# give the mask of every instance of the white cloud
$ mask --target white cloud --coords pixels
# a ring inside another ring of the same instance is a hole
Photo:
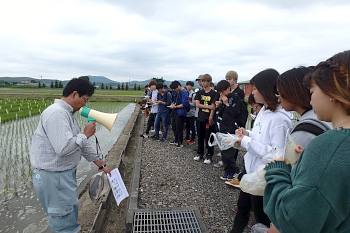
[[[338,52],[348,49],[350,18],[349,13],[350,3],[341,0],[329,2],[321,1],[253,1],[183,1],[148,1],[76,0],[65,1],[53,0],[36,0],[30,1],[15,0],[0,2],[0,29],[2,33],[0,40],[0,76],[23,76],[64,79],[86,75],[100,75],[119,81],[148,79],[154,77],[163,77],[167,80],[181,79],[186,80],[195,79],[199,74],[210,73],[216,82],[223,78],[226,72],[232,69],[237,71],[241,80],[247,80],[263,69],[271,67],[281,72],[299,65],[314,65]]]

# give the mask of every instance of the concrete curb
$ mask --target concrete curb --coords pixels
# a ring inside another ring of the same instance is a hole
[[[131,232],[132,228],[134,210],[138,210],[138,204],[139,186],[141,171],[141,161],[142,141],[143,141],[141,137],[139,137],[134,162],[134,164],[132,176],[132,180],[130,186],[130,190],[128,202],[127,206],[126,223],[126,233]],[[144,114],[142,114],[140,124],[144,124]],[[143,127],[140,127],[139,134],[141,135],[143,132]]]
[[[134,111],[117,140],[117,141],[113,146],[112,150],[118,150],[117,154],[108,154],[106,157],[106,163],[111,170],[116,169],[114,168],[119,168],[124,158],[125,154],[125,150],[127,146],[136,121],[138,117],[140,110],[140,106],[136,106]],[[100,204],[99,210],[96,216],[90,231],[92,233],[96,233],[101,232],[105,223],[106,217],[109,211],[111,204],[114,199],[113,193],[109,190],[108,192]]]

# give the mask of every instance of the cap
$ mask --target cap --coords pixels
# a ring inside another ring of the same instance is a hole
[[[194,81],[198,81],[201,80],[201,79],[203,75],[199,75],[197,79]]]

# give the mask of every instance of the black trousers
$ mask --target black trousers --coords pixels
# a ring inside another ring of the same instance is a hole
[[[152,125],[153,127],[155,120],[155,116],[156,118],[157,113],[150,113],[149,116],[147,124],[146,132],[144,133],[149,134],[149,132],[151,128]]]
[[[195,139],[196,132],[195,131],[195,118],[194,116],[192,117],[186,117],[186,138],[191,140],[192,141],[196,140]],[[190,133],[191,131],[191,135],[190,137]]]
[[[239,200],[238,198],[237,207],[238,209],[234,220],[234,224],[232,229],[229,233],[242,233],[247,225],[249,220],[250,212],[251,209],[253,209],[255,219],[257,223],[261,223],[267,226],[268,227],[270,227],[270,221],[267,215],[264,213],[263,208],[263,196],[256,196],[240,191]]]
[[[215,131],[214,125],[210,126],[211,125],[208,125],[208,129],[206,128],[208,123],[208,121],[204,122],[200,121],[198,121],[198,126],[197,130],[198,136],[198,146],[197,153],[199,156],[203,156],[204,154],[204,145],[206,146],[207,152],[207,159],[211,159],[213,155],[214,151],[214,147],[210,147],[208,144],[209,136],[210,138],[210,133]]]
[[[232,147],[228,149],[221,151],[222,159],[223,165],[224,163],[224,168],[225,172],[232,173],[238,173],[240,172],[239,168],[236,164],[236,162],[238,155],[238,150]]]
[[[174,132],[175,142],[182,144],[183,140],[183,132],[184,124],[186,120],[186,117],[184,116],[178,116],[177,111],[173,117],[173,123],[172,128]]]

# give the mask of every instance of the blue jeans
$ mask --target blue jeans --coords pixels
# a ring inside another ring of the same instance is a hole
[[[159,113],[161,112],[157,113],[155,120],[154,129],[155,127],[155,133],[154,137],[157,138],[159,138],[160,123],[162,120],[163,130],[163,137],[165,140],[167,136],[168,126],[168,117],[169,113],[168,112],[164,113]]]
[[[50,227],[52,231],[57,232],[73,232],[71,233],[79,232],[81,228],[77,222],[78,218],[79,201],[76,194],[77,187],[76,172],[76,168],[65,171],[52,172],[43,170],[35,169],[33,175],[33,183],[35,191],[44,211],[48,214]]]

